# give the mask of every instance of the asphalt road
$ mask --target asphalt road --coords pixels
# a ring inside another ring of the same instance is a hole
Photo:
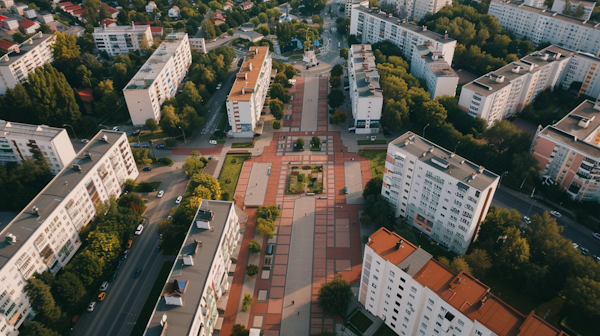
[[[99,336],[111,335],[116,336],[129,336],[134,328],[142,330],[146,326],[135,326],[136,321],[162,266],[164,261],[174,260],[174,256],[163,256],[162,252],[154,252],[160,240],[157,230],[159,220],[167,217],[171,208],[176,206],[175,199],[184,193],[188,181],[180,167],[182,163],[176,164],[172,167],[158,166],[149,172],[141,171],[137,181],[163,181],[158,190],[165,190],[164,198],[156,198],[156,192],[149,193],[147,207],[144,217],[149,221],[143,233],[135,238],[128,258],[124,260],[120,268],[115,282],[110,283],[105,300],[97,303],[94,313],[82,312],[81,317],[73,330],[72,335]],[[141,276],[136,279],[132,278],[138,268],[142,268]]]
[[[600,256],[600,241],[592,235],[594,231],[564,215],[560,218],[557,218],[557,224],[564,227],[563,236],[590,250],[590,254]],[[540,215],[545,211],[550,211],[554,210],[534,200],[525,201],[512,195],[512,194],[505,190],[506,187],[501,187],[496,192],[492,202],[492,206],[503,207],[509,209],[515,209],[519,211],[522,216],[527,216],[531,217],[534,213]]]

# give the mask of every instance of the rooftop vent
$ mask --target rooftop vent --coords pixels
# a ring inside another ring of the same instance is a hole
[[[547,61],[549,57],[549,54],[546,53],[542,55],[542,60]]]
[[[497,76],[495,80],[496,80],[497,83],[503,83],[505,78],[505,76],[501,75],[502,76]]]
[[[460,161],[460,164],[464,164],[465,160],[464,159]]]
[[[39,209],[37,206],[33,206],[32,210],[39,218],[40,214]]]
[[[583,118],[579,121],[578,126],[579,126],[583,128],[587,128],[589,126],[590,122],[594,120],[595,118],[595,116],[590,117],[592,118]]]
[[[183,264],[187,266],[193,266],[194,264],[193,256],[189,255],[182,255]]]
[[[484,166],[479,166],[478,172],[481,173],[483,173],[484,169],[485,169]]]
[[[558,60],[563,55],[560,53],[556,53],[554,56],[554,58]]]
[[[397,240],[396,246],[396,250],[399,250],[403,242],[403,241],[401,238],[398,242]]]
[[[15,234],[9,233],[5,236],[5,242],[10,245],[12,245],[16,243],[17,241]]]
[[[84,154],[84,158],[86,159],[90,159],[91,160],[92,158],[90,153],[89,152],[85,152]]]
[[[520,72],[521,68],[521,66],[516,66],[514,67],[513,67],[512,71],[513,73],[517,73],[518,74]],[[547,54],[546,55],[547,57]]]
[[[428,153],[432,153],[434,150],[434,146],[431,146],[428,151],[430,152]]]
[[[103,135],[102,138],[103,141],[107,143],[108,143],[108,140],[107,135]]]
[[[410,135],[412,136],[409,136],[408,140],[412,143],[413,141],[414,143],[415,135]]]
[[[427,26],[423,25],[422,27],[422,31],[426,31],[427,30]]]

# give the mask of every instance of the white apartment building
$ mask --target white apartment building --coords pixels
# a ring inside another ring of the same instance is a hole
[[[360,4],[361,0],[345,0],[345,5],[344,10],[346,18],[347,17],[351,17],[352,13],[352,8],[357,6]]]
[[[359,296],[359,301],[369,312],[378,317],[397,334],[403,336],[413,335],[426,336],[452,335],[457,336],[564,336],[565,334],[552,326],[532,312],[526,316],[502,301],[490,292],[490,288],[466,272],[455,273],[440,264],[426,251],[412,244],[395,233],[382,227],[369,237],[369,241],[365,246]]]
[[[511,31],[518,38],[528,38],[536,45],[541,43],[548,42],[554,45],[572,50],[587,52],[597,56],[600,54],[600,25],[583,19],[579,19],[544,9],[528,6],[521,2],[504,0],[491,0],[488,13],[498,18],[499,22],[502,27]]]
[[[259,47],[255,46],[250,48],[238,73],[226,103],[229,124],[232,128],[231,132],[234,137],[249,138],[254,136],[256,127],[260,119],[261,112],[269,89],[269,85],[271,77],[272,61],[268,47]]]
[[[393,8],[392,12],[400,17],[418,21],[424,18],[427,13],[435,14],[446,5],[452,5],[452,0],[384,0],[381,1],[382,7],[381,9],[385,9],[387,11]]]
[[[559,0],[554,0],[551,11],[559,13],[563,13],[566,8],[566,4],[569,3],[570,7],[574,17],[574,15],[578,7],[581,6],[583,7],[583,16],[577,18],[585,20],[589,20],[593,12],[596,2],[583,1],[573,0],[569,1]]]
[[[553,45],[526,56],[521,59],[483,76],[463,86],[459,100],[459,108],[467,112],[472,116],[486,120],[488,127],[492,126],[495,122],[511,116],[519,112],[528,104],[534,101],[540,92],[549,88],[554,89],[560,82],[564,70],[574,52]]]
[[[236,259],[239,252],[238,244],[241,240],[239,220],[236,210],[241,211],[231,202],[222,201],[202,200],[199,208],[189,230],[184,243],[179,251],[179,255],[172,269],[162,295],[158,301],[143,336],[175,335],[184,336],[210,336],[215,331],[220,330],[224,318],[219,316],[218,310],[225,310],[228,296],[223,294],[228,292],[234,277],[228,275],[231,269],[235,270],[236,265],[232,263],[232,259]]]
[[[579,90],[579,95],[586,95],[590,97],[596,98],[600,96],[600,81],[599,77],[600,71],[600,58],[599,58],[587,53],[574,53],[571,57],[567,66],[563,72],[560,82],[563,90],[569,90],[574,81],[582,84]]]
[[[524,0],[524,4],[531,7],[542,8],[544,8],[544,0]],[[561,0],[557,0],[559,1]]]
[[[70,261],[81,244],[78,233],[92,221],[95,215],[95,204],[109,200],[110,196],[119,196],[122,191],[121,187],[126,179],[135,179],[139,174],[125,133],[103,130],[98,133],[79,153],[72,162],[55,177],[0,233],[4,240],[0,253],[0,335],[18,335],[17,330],[25,320],[30,319],[34,314],[31,309],[24,288],[29,278],[36,272],[40,273],[48,271],[55,274]]]
[[[458,255],[465,253],[470,243],[476,239],[480,224],[485,218],[500,178],[494,173],[461,157],[442,147],[407,131],[388,145],[383,181],[382,194],[391,204],[395,211],[395,217],[403,216],[409,224],[415,227],[435,241]]]
[[[446,95],[453,97],[455,95],[458,82],[458,76],[448,63],[443,60],[441,52],[435,50],[428,46],[417,46],[410,63],[410,73],[417,77],[425,79],[428,90],[429,90],[431,99]]]
[[[152,118],[158,122],[160,119],[160,111],[162,103],[166,100],[175,96],[179,85],[185,77],[192,61],[189,41],[187,33],[175,33],[167,36],[166,38],[127,85],[123,91],[132,121],[133,125],[140,125],[145,124],[146,120]]]
[[[543,176],[550,177],[562,186],[573,199],[579,201],[593,201],[600,202],[600,102],[586,100],[557,123],[553,125],[549,125],[544,128],[539,127],[532,144],[532,153],[537,160]]]
[[[46,159],[50,167],[52,173],[56,175],[74,159],[76,154],[73,147],[66,130],[61,128],[56,128],[43,125],[36,125],[17,123],[8,121],[0,120],[0,163],[13,162],[21,163],[25,160],[33,158],[31,150],[39,150]]]
[[[386,40],[390,41],[402,49],[403,55],[407,60],[411,60],[415,51],[416,53],[416,46],[422,45],[426,45],[441,53],[442,57],[447,64],[452,64],[456,40],[429,30],[424,26],[417,26],[412,24],[406,23],[406,19],[399,19],[390,14],[370,10],[362,5],[352,9],[351,23],[350,28],[350,34],[355,35],[362,44],[372,44]]]
[[[371,45],[366,45],[352,45],[349,51],[348,64],[349,84],[349,88],[355,132],[363,134],[375,133],[379,133],[381,115],[383,103],[383,96],[380,84],[380,77],[375,62],[375,57],[372,51]]]
[[[132,21],[131,25],[123,26],[114,26],[110,27],[105,25],[101,27],[95,27],[94,30],[93,35],[96,46],[99,51],[107,52],[110,57],[135,51],[140,51],[144,48],[150,47],[153,43],[153,39],[150,27],[149,25],[135,25]]]
[[[5,94],[8,89],[14,88],[17,84],[26,82],[28,78],[28,74],[35,71],[36,68],[53,61],[53,57],[52,46],[57,38],[52,34],[43,34],[40,32],[21,44],[18,48],[0,57],[0,94]]]
[[[204,38],[189,38],[190,47],[195,50],[204,54],[208,53],[207,52]]]

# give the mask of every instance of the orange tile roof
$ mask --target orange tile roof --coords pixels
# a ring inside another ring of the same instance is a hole
[[[380,256],[384,259],[395,265],[397,265],[405,259],[418,248],[394,232],[392,232],[382,227],[370,236],[371,240],[366,244],[370,247]],[[396,243],[400,240],[404,240],[400,248],[396,250]]]
[[[519,336],[528,336],[549,335],[553,335],[566,336],[567,334],[563,332],[558,330],[546,322],[546,321],[534,314],[533,310],[527,317],[525,323],[521,326]]]
[[[255,46],[250,48],[242,65],[238,73],[234,84],[231,90],[228,100],[233,101],[250,101],[253,92],[242,92],[244,88],[250,88],[254,89],[264,61],[268,54],[269,47],[259,47]],[[246,74],[246,78],[242,77]]]

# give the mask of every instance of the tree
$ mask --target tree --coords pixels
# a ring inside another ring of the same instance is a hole
[[[382,184],[383,182],[381,177],[375,177],[368,181],[363,191],[363,198],[365,198],[369,196],[370,195],[377,195],[381,194]]]
[[[87,250],[92,252],[97,256],[108,262],[115,260],[120,252],[121,246],[121,242],[118,236],[115,232],[102,232],[98,230],[90,233],[87,239],[88,245]]]
[[[262,23],[267,23],[268,19],[268,17],[266,13],[261,13],[257,16],[261,24]]]
[[[285,74],[288,79],[291,79],[296,75],[297,71],[291,64],[285,64],[284,67],[285,67],[284,72]]]
[[[369,0],[369,8],[379,8],[380,4],[378,0]]]
[[[273,222],[262,218],[258,218],[256,221],[256,232],[263,236],[268,237],[266,238],[270,239],[274,236],[275,226]]]
[[[65,34],[59,32],[55,32],[56,40],[52,46],[53,56],[55,60],[59,61],[68,60],[72,60],[80,57],[80,49],[77,44],[77,40],[73,35]],[[94,1],[100,1],[96,0]]]
[[[261,25],[255,29],[255,31],[265,36],[266,36],[270,34],[270,30],[269,30],[268,26],[264,25]],[[265,13],[260,13],[263,14]]]
[[[313,136],[310,141],[311,147],[315,147],[317,148],[321,147],[321,139],[319,137],[315,136]]]
[[[259,242],[254,239],[253,239],[249,242],[248,243],[248,248],[250,253],[253,254],[260,253],[261,251],[261,246]]]
[[[82,64],[77,67],[75,71],[77,79],[78,85],[82,87],[89,88],[90,88],[92,84],[91,85],[92,72],[88,70],[86,66]]]
[[[167,138],[165,141],[165,146],[169,148],[171,148],[176,146],[178,142],[177,139],[173,138]]]
[[[322,285],[319,291],[318,298],[318,304],[323,310],[331,314],[335,314],[344,317],[346,313],[348,305],[353,295],[351,287],[348,282],[340,277],[336,277],[332,280]]]
[[[230,336],[249,336],[249,330],[245,328],[245,326],[241,324],[235,324],[232,328]]]
[[[134,188],[136,184],[135,180],[131,179],[126,179],[126,181],[124,183],[124,190],[125,192],[129,192],[133,191]]]
[[[343,60],[348,60],[349,54],[349,49],[347,48],[341,48],[339,54],[340,58],[345,59]]]
[[[303,150],[304,148],[304,146],[305,142],[303,138],[299,138],[296,140],[295,147],[299,150]]]
[[[246,274],[251,278],[257,274],[258,274],[259,270],[258,266],[253,264],[248,264],[246,268]]]
[[[181,131],[179,128],[181,121],[179,117],[175,112],[175,108],[173,106],[164,104],[161,113],[161,118],[159,124],[161,129],[167,134],[173,136],[177,136],[181,135]]]
[[[452,271],[456,273],[460,273],[462,271],[471,274],[471,270],[468,264],[463,258],[464,257],[455,257],[450,264],[449,267]]]
[[[276,130],[281,128],[281,124],[279,120],[274,120],[273,122],[272,120],[272,125],[273,129],[275,129]]]
[[[439,102],[434,100],[432,102],[431,100],[423,103],[421,108],[417,111],[419,118],[423,124],[426,120],[432,127],[440,127],[447,117],[447,113],[443,106]]]
[[[342,122],[346,121],[347,116],[345,112],[341,110],[336,110],[332,117],[332,121],[334,124],[338,124]]]
[[[339,76],[335,76],[337,77],[331,77],[330,79],[330,83],[333,89],[334,88],[339,88],[339,87],[341,84],[341,80]]]
[[[289,87],[291,86],[287,77],[284,72],[278,72],[275,77],[274,83],[278,83],[280,84],[284,87]]]
[[[273,99],[278,99],[282,102],[285,103],[289,103],[290,99],[290,97],[283,86],[279,83],[275,83],[271,85],[270,94],[270,98]]]
[[[481,279],[485,277],[488,271],[492,266],[492,261],[488,254],[485,250],[475,248],[471,253],[464,256],[464,260],[466,261],[470,268],[474,276]]]
[[[366,226],[370,226],[372,222],[371,217],[369,215],[365,214],[363,214],[360,218],[359,220],[362,225]]]
[[[159,127],[155,119],[153,118],[148,118],[145,123],[146,130],[147,129],[151,131],[151,134],[159,129]]]
[[[405,98],[398,101],[393,100],[395,99],[388,99],[385,104],[381,118],[381,125],[388,131],[392,132],[397,131],[404,125],[408,123],[409,111]]]
[[[83,284],[77,275],[71,272],[64,272],[59,276],[55,282],[54,288],[62,307],[66,306],[69,310],[77,307],[82,301],[82,299],[87,295],[86,290]]]
[[[343,68],[340,64],[336,64],[331,70],[331,76],[334,77],[340,77],[343,73]]]
[[[279,217],[281,213],[278,207],[279,206],[262,206],[257,209],[257,210],[256,214],[257,218],[262,218],[270,221],[274,221]]]
[[[36,278],[30,278],[24,289],[27,291],[27,295],[29,298],[31,306],[38,316],[40,322],[47,324],[52,324],[58,321],[61,316],[61,310],[59,306],[58,307],[50,291],[50,287],[40,280]]]
[[[257,18],[259,17],[255,17],[253,18],[249,21],[253,24],[254,28],[257,28],[261,23],[259,19]]]
[[[131,148],[132,153],[135,161],[138,166],[146,166],[151,164],[152,162],[150,151],[146,148]]]
[[[506,120],[502,120],[497,122],[489,129],[484,133],[484,136],[487,141],[488,145],[494,149],[499,153],[503,153],[512,143],[518,136],[520,132],[510,121]]]
[[[201,173],[206,164],[201,158],[200,153],[196,151],[193,151],[191,156],[187,157],[185,161],[182,167],[182,168],[189,178],[199,173]]]
[[[276,98],[271,100],[270,99],[269,105],[271,114],[275,117],[276,120],[280,120],[283,116],[283,112],[284,106],[283,102]]]
[[[198,186],[202,186],[210,190],[211,194],[210,199],[215,200],[219,200],[221,197],[221,189],[218,180],[211,175],[202,173],[198,173],[193,175],[190,182],[190,187],[195,190]],[[200,160],[207,160],[203,156]]]
[[[217,1],[213,1],[215,0],[208,2],[208,5],[213,11],[218,9],[219,10],[223,10],[223,8],[221,4]]]
[[[189,81],[184,85],[181,93],[179,93],[176,97],[177,102],[178,106],[183,107],[186,105],[193,107],[196,111],[201,110],[202,106],[202,98],[193,82]]]
[[[331,108],[335,109],[342,105],[344,103],[345,99],[344,93],[341,90],[337,89],[332,89],[328,95],[327,97],[328,99],[328,103]]]
[[[584,16],[585,12],[585,7],[581,4],[579,4],[576,8],[573,15],[574,17],[581,18]]]
[[[324,21],[322,17],[319,15],[312,15],[312,20],[313,24],[317,24],[322,26]]]
[[[587,278],[574,277],[576,278],[568,278],[562,293],[567,297],[570,308],[583,314],[588,317],[596,317],[600,315],[600,282]]]
[[[499,268],[501,270],[508,271],[513,274],[517,271],[529,260],[530,250],[526,239],[521,237],[521,231],[516,227],[510,227],[505,230],[506,238],[501,248],[497,259]]]
[[[29,321],[24,327],[21,331],[19,335],[26,336],[60,336],[60,333],[49,328],[48,328],[41,323],[37,321]]]
[[[214,39],[216,37],[216,33],[214,25],[212,21],[211,20],[207,20],[203,23],[202,27],[206,38],[210,40]]]

